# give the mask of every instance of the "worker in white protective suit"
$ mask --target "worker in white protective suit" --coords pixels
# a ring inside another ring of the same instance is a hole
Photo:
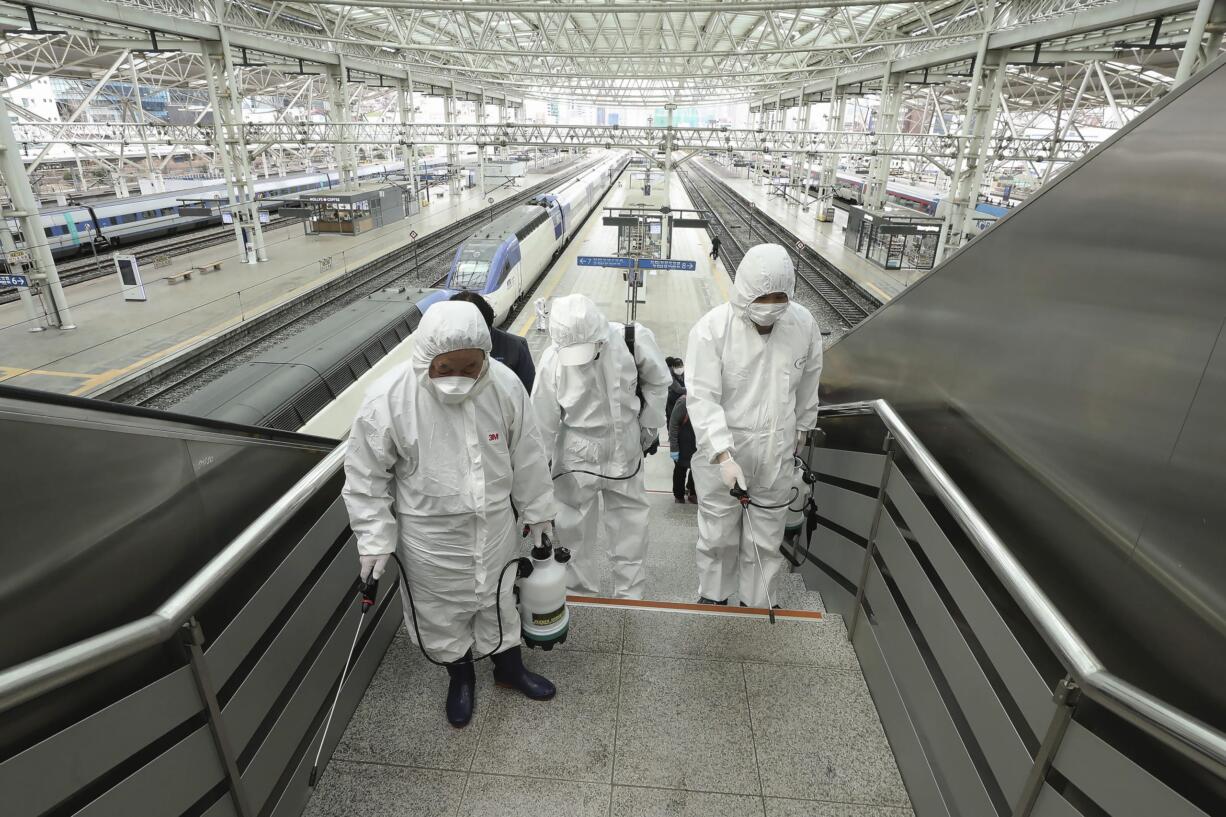
[[[807,309],[794,301],[794,266],[784,247],[775,244],[751,247],[738,266],[732,302],[715,307],[697,322],[689,334],[687,353],[687,407],[698,445],[691,464],[699,500],[697,558],[700,603],[726,604],[733,593],[747,606],[767,607],[774,598],[770,588],[782,565],[781,549],[787,504],[793,495],[794,454],[817,423],[823,340],[816,320]],[[754,504],[748,507],[748,530],[743,523],[742,506],[729,492],[734,486],[747,490]]]
[[[371,386],[351,429],[345,466],[346,482],[343,493],[360,555],[362,580],[380,577],[394,550],[408,575],[405,618],[410,636],[434,662],[445,664],[450,676],[445,712],[451,725],[462,728],[472,717],[475,689],[474,660],[492,655],[495,681],[539,700],[552,698],[556,690],[551,682],[524,669],[520,648],[521,625],[513,594],[516,568],[503,569],[521,553],[520,523],[528,526],[534,545],[552,532],[555,503],[546,457],[526,390],[512,371],[490,357],[491,341],[485,321],[471,302],[441,302],[429,307],[415,334],[411,360]],[[518,525],[511,504],[520,512]]]
[[[540,359],[532,399],[545,448],[551,455],[558,512],[556,519],[559,541],[573,552],[568,567],[568,588],[583,595],[600,594],[594,558],[601,523],[599,502],[603,499],[605,536],[612,565],[613,598],[642,598],[645,582],[646,532],[649,512],[642,465],[644,453],[658,442],[658,430],[665,422],[664,409],[671,377],[651,331],[634,322],[630,337],[624,325],[608,321],[587,295],[573,294],[553,300],[549,324],[551,343]]]

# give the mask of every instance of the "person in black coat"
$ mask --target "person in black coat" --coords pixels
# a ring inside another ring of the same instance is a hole
[[[671,419],[673,408],[678,399],[686,393],[684,377],[684,367],[682,359],[677,357],[667,357],[666,362],[673,380],[669,386],[665,410],[666,421]]]
[[[696,436],[686,408],[686,398],[683,393],[677,400],[669,417],[669,432],[670,454],[674,462],[673,483],[673,492],[676,503],[684,503],[688,499],[692,503],[698,503],[692,473],[690,473],[690,462],[696,450]]]
[[[491,306],[480,294],[469,291],[460,291],[451,296],[450,300],[473,303],[481,313],[490,331],[492,347],[491,356],[511,369],[518,377],[530,394],[535,378],[535,367],[531,355],[527,340],[494,327],[493,323],[495,315]]]

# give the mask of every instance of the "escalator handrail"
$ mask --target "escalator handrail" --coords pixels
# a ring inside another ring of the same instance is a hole
[[[339,444],[171,596],[152,614],[22,663],[0,672],[0,713],[172,638],[229,579],[244,565],[341,470],[347,445]]]
[[[1088,697],[1214,773],[1226,776],[1226,735],[1176,707],[1135,686],[1109,671],[1063,614],[1047,596],[926,447],[885,399],[822,406],[822,416],[876,415],[902,451],[920,473],[1060,661],[1068,673]]]

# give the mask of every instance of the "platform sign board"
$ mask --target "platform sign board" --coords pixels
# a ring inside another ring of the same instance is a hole
[[[640,269],[663,270],[675,270],[692,271],[696,270],[696,262],[688,260],[668,259],[652,259],[644,258],[638,260],[638,266]]]
[[[27,264],[31,263],[31,258],[29,250],[15,250],[9,251],[6,255],[7,264],[11,267],[21,264]]]
[[[146,301],[147,297],[144,284],[140,274],[139,266],[136,256],[115,254],[113,257],[117,273],[120,279],[123,296],[126,301]]]
[[[626,257],[578,256],[577,260],[578,266],[585,267],[607,267],[627,269],[634,267],[634,260]]]
[[[29,281],[28,276],[16,274],[4,274],[0,276],[0,287],[29,287]]]

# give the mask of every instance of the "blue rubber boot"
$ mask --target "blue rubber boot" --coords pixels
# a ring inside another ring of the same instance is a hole
[[[446,701],[446,714],[448,722],[455,728],[463,728],[471,721],[475,700],[475,674],[471,659],[471,649],[462,660],[446,665],[450,679]]]
[[[523,665],[521,648],[517,646],[492,656],[495,683],[499,686],[517,690],[533,700],[550,700],[556,695],[556,688],[553,683],[541,676],[528,671]]]

